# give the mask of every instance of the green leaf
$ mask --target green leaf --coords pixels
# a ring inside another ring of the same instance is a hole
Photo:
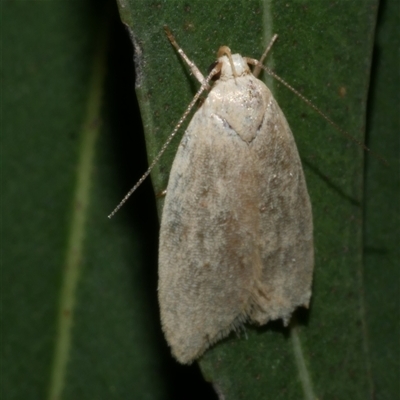
[[[224,398],[265,398],[267,392],[271,398],[371,398],[376,391],[367,331],[366,307],[363,288],[362,239],[364,155],[362,150],[348,141],[285,88],[269,79],[268,83],[286,114],[295,136],[303,162],[314,211],[316,261],[312,307],[307,315],[299,313],[295,327],[288,331],[278,323],[260,329],[248,328],[248,339],[231,337],[207,352],[200,362],[204,375]],[[281,36],[268,61],[279,74],[330,116],[340,126],[362,142],[365,128],[366,108],[378,2],[342,2],[334,4],[321,2],[211,2],[192,4],[153,2],[147,4],[119,0],[121,18],[129,28],[137,50],[137,67],[140,77],[137,90],[145,130],[149,160],[154,158],[192,97],[197,87],[174,50],[162,36],[161,25],[168,24],[182,47],[202,71],[214,60],[210,53],[225,43],[235,52],[253,57],[259,56],[275,31]],[[169,171],[178,143],[176,139],[151,175],[156,194],[167,186]]]
[[[148,180],[110,222],[106,216],[146,169],[144,145],[134,95],[132,46],[112,2],[75,1],[35,2],[3,0],[2,5],[2,231],[1,330],[2,343],[1,397],[5,399],[122,399],[210,399],[215,395],[199,378],[198,366],[180,366],[172,359],[161,332],[157,301],[157,225],[154,195]],[[226,399],[370,398],[391,399],[398,397],[398,284],[398,214],[393,213],[398,203],[398,136],[398,59],[394,52],[399,16],[384,3],[378,41],[382,53],[372,92],[368,133],[370,146],[389,160],[388,170],[373,158],[369,160],[363,209],[364,155],[283,86],[265,77],[288,119],[301,155],[314,210],[316,261],[311,311],[298,311],[293,330],[286,330],[279,321],[261,328],[247,327],[247,338],[231,336],[208,351],[199,363],[204,375]],[[214,59],[217,48],[224,43],[235,52],[258,58],[273,32],[280,35],[266,63],[358,139],[363,139],[377,1],[332,2],[302,1],[228,1],[180,2],[119,0],[119,12],[134,42],[136,83],[150,161],[154,158],[199,86],[166,39],[162,27],[167,23],[190,58],[205,72]],[[154,192],[164,191],[179,138],[175,139],[152,173]],[[367,246],[365,276],[363,281],[362,225]]]
[[[367,156],[364,190],[365,205],[364,210],[364,284],[366,319],[370,356],[371,372],[375,385],[376,398],[386,400],[400,398],[400,348],[399,344],[400,330],[400,309],[399,305],[400,279],[399,261],[400,257],[400,173],[400,150],[399,141],[400,123],[399,114],[400,98],[398,89],[400,86],[399,53],[391,50],[400,46],[400,40],[397,27],[400,23],[400,14],[396,2],[386,2],[385,6],[381,7],[378,19],[369,101],[367,125],[367,145],[387,158],[388,166],[384,166],[371,156]]]
[[[136,109],[132,47],[113,2],[59,0],[51,2],[2,1],[3,58],[2,137],[2,284],[1,289],[2,315],[1,397],[5,399],[107,399],[136,398],[145,399],[186,398],[186,389],[178,384],[181,379],[211,391],[201,378],[199,370],[180,367],[171,359],[160,330],[157,300],[157,225],[155,204],[149,181],[111,221],[106,217],[146,168],[141,128],[132,111]]]

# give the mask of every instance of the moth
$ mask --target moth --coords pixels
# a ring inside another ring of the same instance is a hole
[[[387,165],[387,161],[343,130],[306,98],[262,63],[276,39],[275,34],[259,61],[232,53],[228,47],[222,46],[218,52],[218,58],[206,79],[179,46],[168,28],[164,27],[168,38],[189,67],[201,86],[167,140],[146,171],[109,216],[113,216],[148,176],[205,90],[210,90],[207,98],[194,115],[181,141],[171,169],[161,221],[159,252],[159,278],[158,293],[162,328],[173,355],[180,363],[189,364],[198,358],[212,345],[247,323],[263,325],[271,320],[280,319],[287,325],[294,310],[300,306],[309,307],[314,263],[313,224],[311,204],[295,140],[284,115],[267,86],[256,77],[262,69],[292,91],[344,136]],[[249,65],[255,66],[254,73],[250,71]]]
[[[170,174],[161,221],[159,251],[159,280],[158,291],[162,328],[173,355],[180,363],[189,364],[202,355],[207,348],[245,323],[264,325],[270,320],[281,319],[287,325],[294,310],[300,306],[308,306],[310,299],[314,260],[312,208],[300,159],[293,135],[282,111],[267,86],[253,75],[248,64],[259,65],[257,61],[232,53],[227,46],[220,47],[217,62],[206,80],[177,44],[168,28],[167,36],[205,89],[212,78],[216,79],[206,99],[193,116],[177,150]]]

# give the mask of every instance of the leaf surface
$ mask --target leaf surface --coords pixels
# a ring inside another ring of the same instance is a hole
[[[302,159],[314,212],[316,261],[311,309],[297,312],[291,329],[285,329],[279,321],[260,328],[250,327],[239,337],[232,335],[206,352],[198,365],[222,399],[342,399],[392,399],[398,397],[398,235],[398,92],[398,56],[394,51],[399,17],[389,4],[382,3],[372,90],[368,91],[378,2],[246,1],[163,2],[118,0],[119,14],[128,31],[123,29],[114,2],[84,1],[30,2],[2,1],[2,253],[2,384],[2,399],[127,399],[216,399],[209,386],[201,381],[198,366],[180,366],[172,359],[161,332],[157,301],[157,224],[154,194],[166,189],[170,168],[183,128],[152,173],[153,190],[148,180],[110,222],[106,217],[145,170],[145,145],[148,159],[152,161],[199,87],[164,35],[163,24],[168,24],[183,49],[205,74],[219,46],[224,44],[242,55],[258,58],[274,32],[280,35],[265,63],[360,141],[364,139],[368,95],[368,145],[388,159],[390,169],[385,169],[372,157],[365,176],[364,153],[337,132],[291,92],[269,77],[263,76],[289,121]],[[146,140],[144,145],[134,92],[134,75]],[[160,215],[163,201],[156,200]]]

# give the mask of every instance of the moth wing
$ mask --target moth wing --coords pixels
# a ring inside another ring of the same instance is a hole
[[[258,136],[250,143],[245,142],[215,114],[204,116],[204,105],[194,116],[181,142],[171,170],[163,212],[160,233],[159,268],[159,300],[163,330],[174,355],[181,363],[189,363],[199,356],[212,344],[246,321],[263,324],[271,319],[282,318],[286,321],[297,306],[309,303],[313,263],[312,222],[311,207],[301,166],[294,140],[285,118],[271,95]]]
[[[255,169],[256,179],[260,183],[259,192],[261,199],[259,210],[260,228],[258,236],[263,268],[261,278],[254,293],[254,306],[250,313],[250,319],[262,325],[273,319],[282,318],[286,326],[293,310],[299,306],[308,306],[311,295],[312,278],[314,263],[313,224],[311,204],[301,163],[293,135],[283,113],[274,99],[272,98],[264,121],[265,125],[260,141],[256,142],[254,150],[259,168]]]

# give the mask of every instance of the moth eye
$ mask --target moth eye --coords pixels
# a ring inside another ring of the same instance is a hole
[[[208,74],[210,74],[213,69],[218,65],[218,61],[213,62],[209,67],[208,70]],[[221,74],[221,70],[213,76],[211,80],[214,81],[218,81],[216,80],[220,79]]]

